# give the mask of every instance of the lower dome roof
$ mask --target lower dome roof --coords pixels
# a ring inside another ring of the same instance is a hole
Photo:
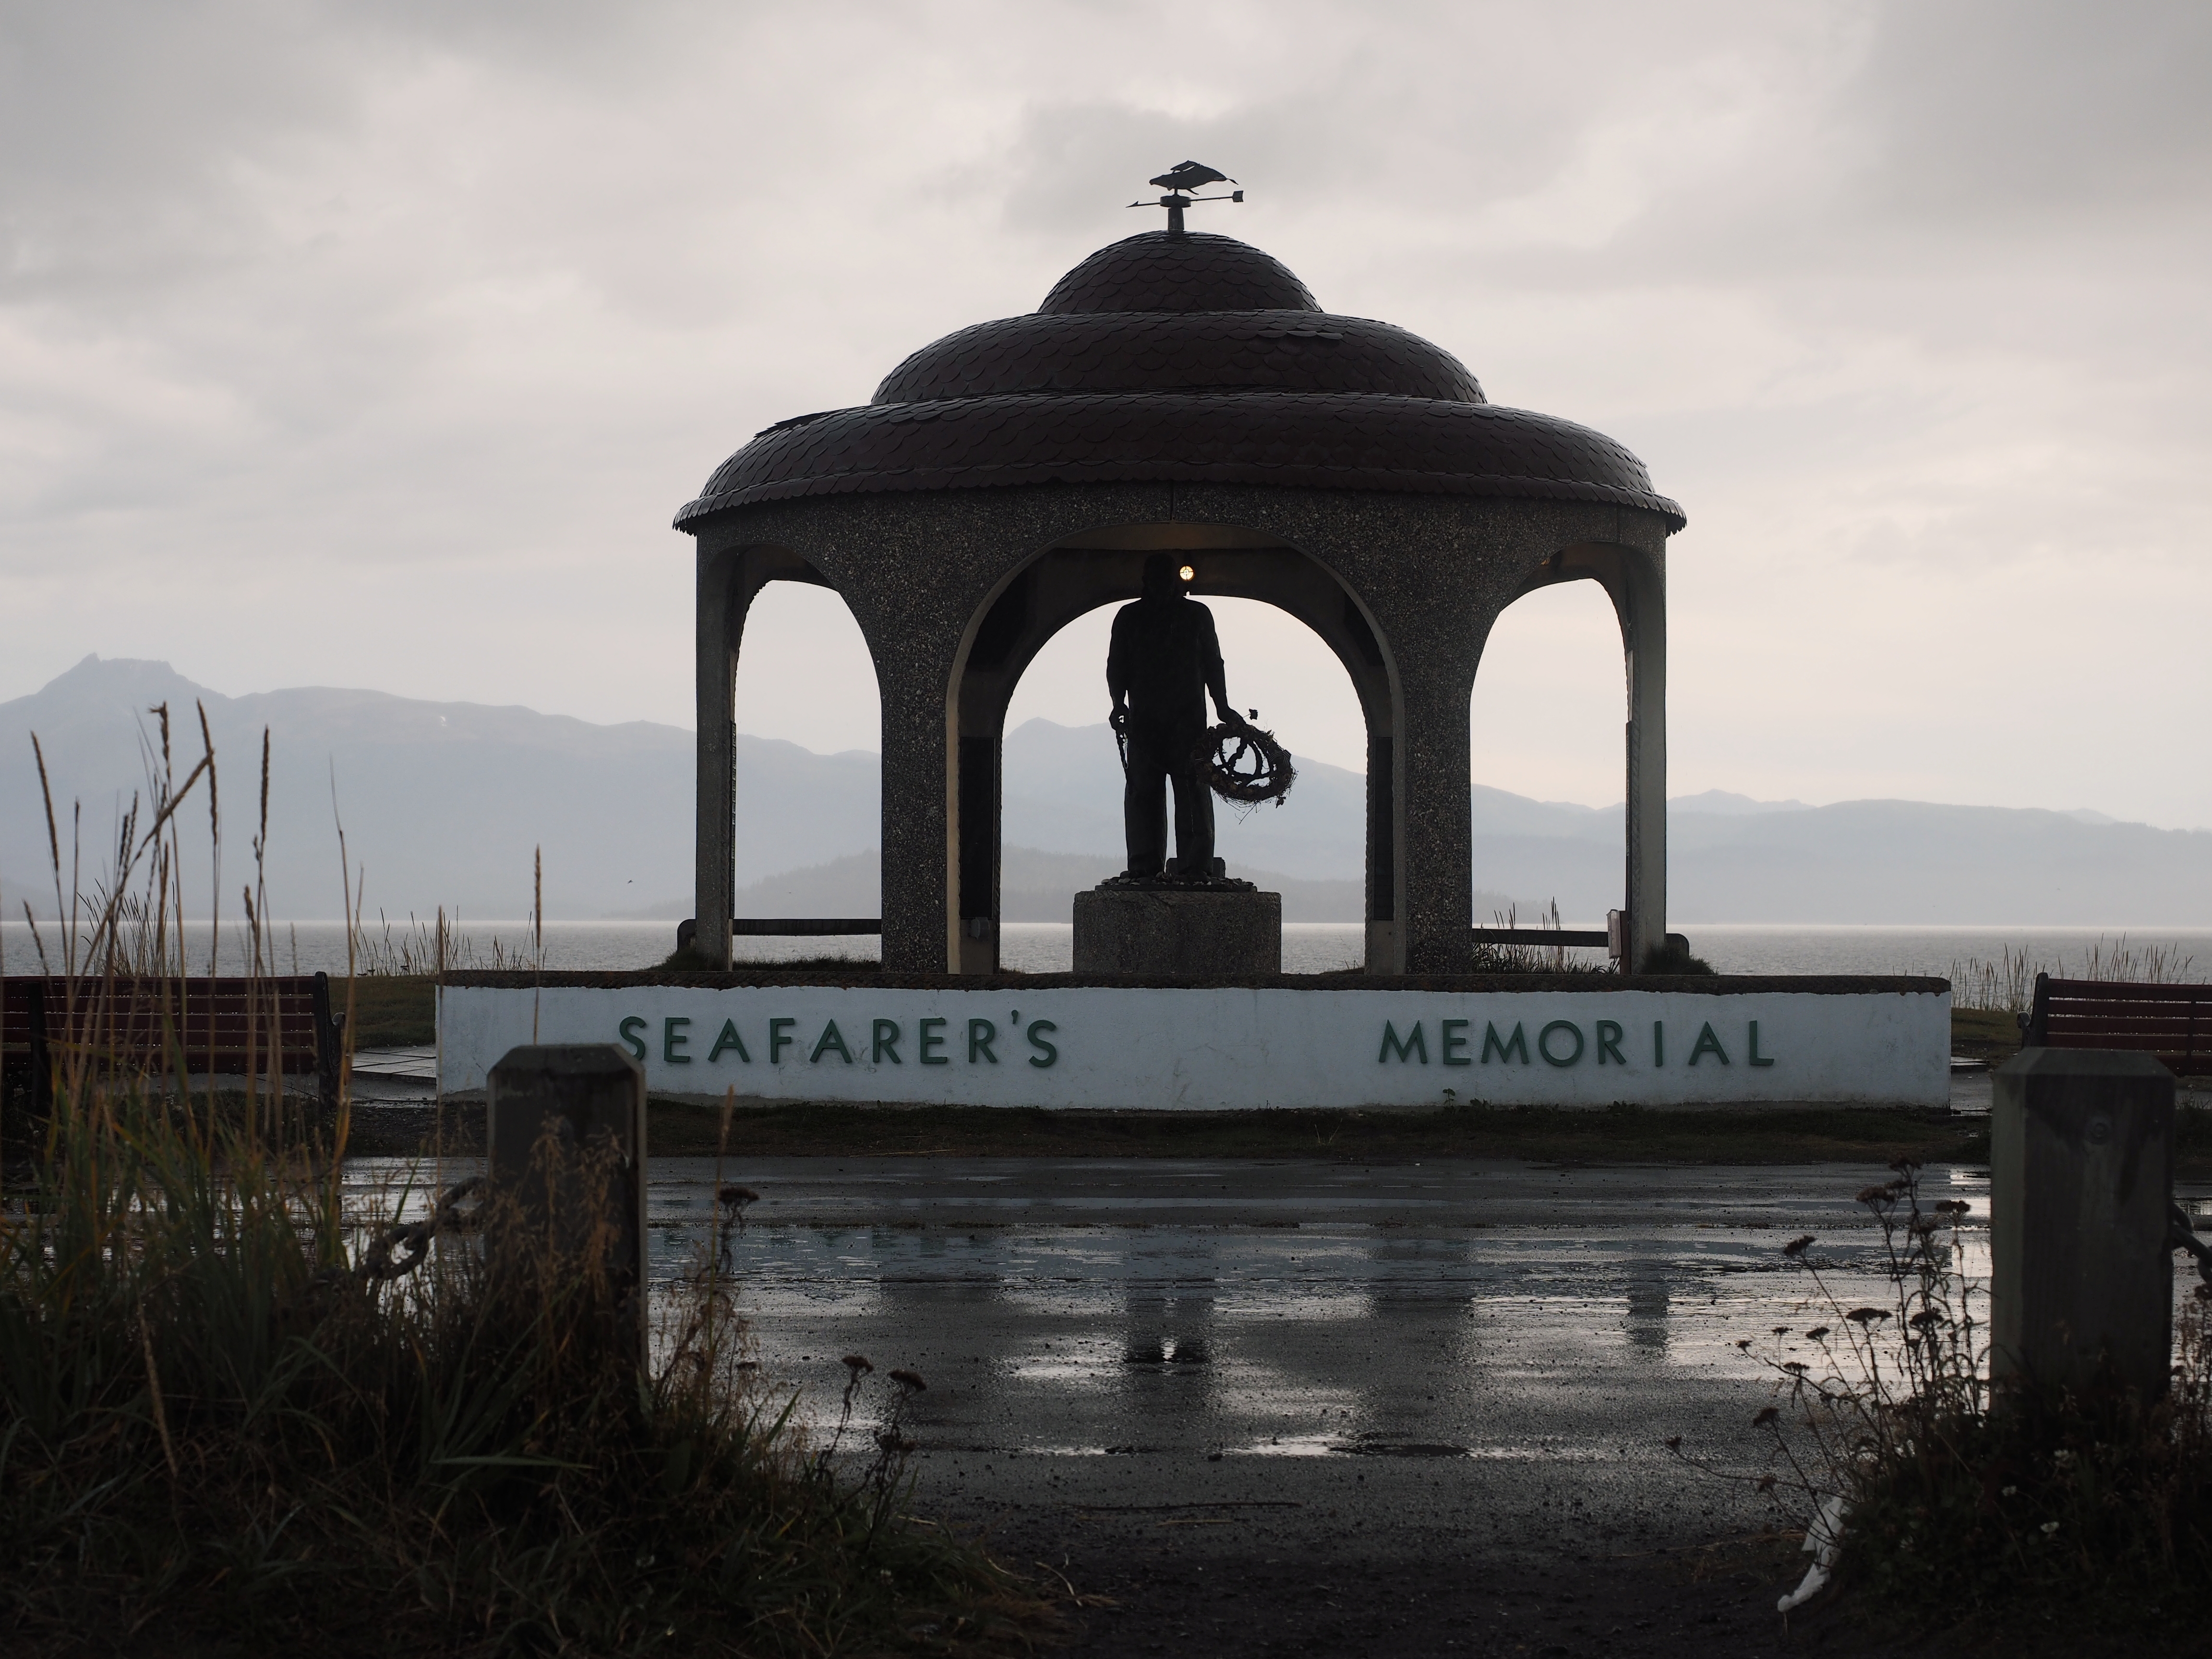
[[[1625,447],[1594,430],[1549,416],[1487,404],[1364,394],[1260,392],[1242,393],[1020,394],[864,407],[806,417],[770,428],[725,463],[676,520],[677,528],[693,530],[714,514],[759,502],[817,496],[1012,485],[1145,481],[1363,489],[1390,492],[1599,501],[1658,513],[1677,531],[1686,522],[1679,506],[1653,491],[1644,465]]]

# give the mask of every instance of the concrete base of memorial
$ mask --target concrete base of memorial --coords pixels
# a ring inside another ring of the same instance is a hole
[[[1077,975],[1130,975],[1200,981],[1277,975],[1281,972],[1281,896],[1273,892],[1130,887],[1100,887],[1074,895],[1073,921],[1073,965]]]
[[[1394,979],[1274,975],[1229,985],[1088,983],[1076,975],[967,980],[937,975],[451,975],[440,992],[441,1077],[447,1091],[476,1090],[507,1048],[533,1042],[620,1043],[641,1063],[654,1094],[718,1100],[731,1088],[740,1099],[1121,1109],[1492,1106],[1947,1105],[1951,988],[1942,979],[1558,976],[1547,979]]]

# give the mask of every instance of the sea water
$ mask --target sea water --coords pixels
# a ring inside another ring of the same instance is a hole
[[[2033,970],[2079,971],[2095,949],[2109,958],[2116,945],[2166,951],[2185,979],[2212,980],[2212,929],[2114,926],[2101,927],[1851,926],[1680,923],[1694,952],[1723,973],[1772,975],[1951,975],[1954,965],[2023,955]],[[540,946],[527,920],[461,921],[448,941],[448,963],[458,968],[531,967],[562,971],[635,969],[656,966],[675,948],[673,921],[547,921]],[[278,923],[264,951],[268,971],[344,973],[349,961],[345,928],[335,921]],[[1364,958],[1364,927],[1358,923],[1285,923],[1282,964],[1288,974],[1321,973],[1360,966]],[[1065,972],[1072,968],[1072,927],[1066,923],[1008,923],[1001,931],[1001,960],[1008,969],[1031,973]],[[435,960],[430,930],[370,924],[353,954],[364,968],[418,968]],[[763,962],[830,956],[875,960],[880,940],[872,936],[739,939],[740,957]],[[40,972],[40,951],[28,923],[0,922],[0,972]],[[240,927],[228,922],[212,942],[217,973],[244,973],[248,946]],[[188,928],[192,972],[206,972],[211,930],[201,922]],[[65,948],[58,929],[46,922],[39,929],[46,963],[58,970]],[[1569,961],[1602,963],[1602,950],[1570,950]]]

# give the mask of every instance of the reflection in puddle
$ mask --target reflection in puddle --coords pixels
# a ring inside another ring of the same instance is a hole
[[[1143,1183],[1175,1184],[1175,1170],[1115,1172],[1144,1225],[1086,1225],[1043,1206],[1001,1224],[921,1224],[929,1212],[888,1181],[855,1170],[848,1183],[884,1198],[839,1196],[836,1220],[754,1223],[731,1242],[734,1285],[767,1382],[800,1394],[796,1422],[834,1425],[844,1352],[919,1370],[930,1380],[910,1419],[925,1448],[1055,1455],[1604,1462],[1659,1457],[1661,1440],[1686,1425],[1668,1414],[1722,1395],[1761,1403],[1775,1374],[1761,1358],[1820,1320],[1808,1276],[1786,1266],[1778,1248],[1803,1223],[1832,1291],[1844,1300],[1881,1301],[1877,1231],[1847,1202],[1856,1174],[1709,1170],[1547,1173],[1525,1214],[1462,1205],[1459,1224],[1378,1224],[1379,1200],[1341,1190],[1392,1175],[1319,1165],[1308,1184],[1339,1195],[1297,1199],[1300,1226],[1171,1220]],[[657,1169],[648,1192],[652,1279],[664,1288],[691,1270],[708,1244],[712,1175],[678,1180]],[[1968,1273],[1986,1273],[1987,1178],[1972,1170],[1929,1171],[1929,1193],[1972,1205],[1960,1249]],[[349,1202],[391,1206],[397,1165],[348,1167]],[[946,1180],[1018,1206],[1032,1177],[1003,1169]],[[1560,1208],[1560,1195],[1578,1192],[1585,1212]],[[407,1199],[419,1211],[430,1181]]]

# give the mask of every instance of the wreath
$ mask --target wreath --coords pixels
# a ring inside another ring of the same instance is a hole
[[[1296,773],[1289,751],[1276,740],[1273,732],[1261,729],[1232,714],[1227,722],[1210,728],[1196,750],[1212,790],[1229,801],[1253,805],[1272,800],[1279,805],[1295,782]],[[1255,720],[1258,710],[1249,711]]]

